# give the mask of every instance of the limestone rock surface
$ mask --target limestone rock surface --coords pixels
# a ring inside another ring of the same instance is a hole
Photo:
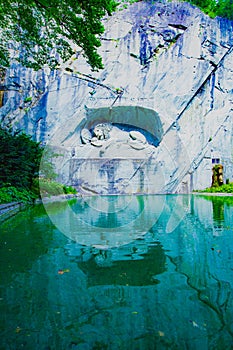
[[[232,181],[233,173],[232,148],[233,144],[233,123],[232,112],[233,90],[232,84],[233,74],[232,64],[233,56],[233,22],[220,18],[212,19],[190,4],[183,2],[156,2],[152,3],[140,1],[104,19],[105,32],[101,38],[102,45],[99,51],[103,58],[104,69],[98,72],[92,72],[83,57],[65,63],[58,71],[42,70],[38,72],[23,68],[13,63],[10,69],[6,72],[5,85],[9,87],[4,93],[0,116],[2,124],[22,129],[38,140],[59,150],[63,155],[56,164],[60,180],[68,184],[73,184],[81,190],[82,184],[91,191],[99,191],[98,181],[108,191],[116,193],[150,193],[185,192],[210,186],[214,159],[218,158],[223,166],[223,178]],[[111,124],[114,128],[102,134],[93,134],[94,127],[101,124]],[[109,166],[97,171],[101,159],[108,159],[114,161]],[[137,139],[130,138],[129,134],[138,133],[142,135]],[[129,184],[122,189],[117,190],[119,183]],[[81,158],[88,168],[80,167]],[[84,180],[88,172],[90,180]],[[94,168],[97,174],[91,173]],[[139,166],[134,162],[137,158]]]

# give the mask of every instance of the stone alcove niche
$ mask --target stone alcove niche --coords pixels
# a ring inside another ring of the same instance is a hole
[[[152,193],[156,192],[155,186],[156,166],[154,159],[157,147],[161,141],[163,133],[162,124],[158,115],[154,110],[136,106],[118,106],[111,109],[105,107],[93,109],[86,109],[86,115],[76,129],[76,139],[78,133],[78,139],[76,145],[72,149],[69,164],[69,183],[82,193],[111,194]]]
[[[85,119],[81,122],[79,126],[80,130],[83,128],[91,129],[94,125],[102,123],[109,123],[121,125],[127,125],[142,130],[156,138],[158,143],[160,143],[163,134],[163,130],[161,121],[159,115],[155,111],[151,109],[138,106],[118,106],[111,108],[107,107],[87,109]]]

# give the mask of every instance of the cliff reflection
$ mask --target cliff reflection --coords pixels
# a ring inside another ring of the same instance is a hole
[[[216,207],[219,203],[217,199],[199,196],[146,196],[130,201],[130,197],[122,199],[110,198],[105,202],[108,209],[115,200],[114,209],[123,209],[122,203],[131,203],[127,209],[116,212],[119,222],[121,217],[127,219],[126,214],[140,213],[137,224],[118,227],[110,233],[117,241],[125,239],[126,244],[106,248],[94,247],[93,242],[96,238],[104,241],[109,232],[106,228],[99,231],[97,226],[77,226],[78,219],[92,212],[87,219],[98,217],[95,205],[100,203],[96,199],[85,204],[83,213],[73,212],[70,207],[74,205],[77,210],[76,202],[51,205],[54,220],[65,226],[76,238],[80,229],[85,239],[85,244],[81,244],[74,239],[68,238],[51,223],[48,216],[38,207],[20,214],[1,225],[0,245],[1,251],[0,278],[0,333],[2,349],[81,349],[104,349],[119,350],[138,349],[142,350],[155,349],[185,349],[200,350],[232,348],[233,334],[232,316],[233,312],[233,282],[232,278],[233,262],[233,198],[221,198],[220,203],[222,216],[213,211],[213,200]],[[169,231],[166,230],[168,221],[172,224]],[[222,226],[216,227],[216,220],[220,221]],[[145,232],[139,236],[138,232]]]
[[[159,283],[155,276],[162,273],[166,270],[165,261],[166,263],[166,257],[161,245],[157,244],[148,248],[147,253],[134,258],[134,254],[122,257],[123,260],[113,261],[112,256],[112,252],[109,250],[103,251],[99,251],[99,253],[91,256],[90,260],[78,264],[79,268],[86,274],[88,286],[107,285],[143,286]],[[137,251],[136,244],[133,248],[135,252]]]

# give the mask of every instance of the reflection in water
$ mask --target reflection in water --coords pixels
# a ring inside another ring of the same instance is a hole
[[[150,228],[158,219],[163,209],[165,202],[165,196],[98,196],[92,197],[81,198],[70,203],[65,202],[55,203],[44,203],[47,213],[54,224],[64,234],[76,242],[84,245],[105,248],[121,246],[130,242],[147,233]]]
[[[112,261],[112,253],[110,250],[100,251],[97,255],[93,254],[91,258],[87,261],[83,261],[78,264],[79,268],[86,274],[88,287],[98,285],[106,285],[106,281],[108,285],[118,285],[137,286],[150,285],[158,282],[156,275],[165,272],[165,265],[166,257],[160,243],[149,247],[147,253],[137,256],[135,254],[138,250],[136,241],[133,249],[133,253],[128,255],[128,260],[124,260]]]
[[[213,222],[217,232],[218,228],[220,229],[219,231],[221,234],[221,228],[223,228],[225,224],[225,221],[227,221],[228,221],[228,218],[225,219],[225,214],[226,216],[229,212],[229,208],[233,205],[233,200],[231,196],[204,196],[205,200],[207,200],[212,204]]]
[[[212,197],[211,201],[212,201],[213,214],[213,218],[216,226],[218,227],[222,227],[224,224],[224,202],[221,197]]]
[[[92,245],[82,244],[64,235],[50,220],[40,205],[21,213],[0,225],[0,323],[1,349],[53,350],[74,349],[82,350],[91,349],[127,350],[182,349],[202,350],[217,349],[232,349],[233,339],[233,198],[223,198],[220,205],[224,207],[224,214],[221,218],[221,225],[216,229],[216,216],[213,212],[213,198],[197,196],[150,196],[133,199],[127,196],[124,198],[104,200],[101,212],[97,199],[80,202],[72,201],[68,206],[76,212],[83,220],[98,223],[99,216],[110,207],[109,201],[115,202],[114,208],[118,210],[117,223],[122,225],[115,232],[121,241],[121,235],[127,234],[127,228],[132,228],[131,219],[126,213],[140,219],[135,226],[137,237],[131,235],[125,244],[102,249]],[[63,220],[73,231],[78,221],[72,226],[72,211],[67,211],[67,203],[50,205],[50,214],[58,221]],[[98,225],[88,226],[95,240],[108,233],[102,220],[100,232]],[[89,217],[85,219],[85,213],[89,212]],[[219,205],[216,200],[214,206]]]

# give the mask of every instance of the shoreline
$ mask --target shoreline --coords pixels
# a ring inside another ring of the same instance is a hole
[[[61,201],[68,200],[76,198],[79,198],[83,197],[79,194],[62,194],[60,195],[47,197],[43,197],[39,199],[39,198],[35,200],[34,204],[36,205],[37,204],[49,203],[50,202]]]
[[[28,203],[20,202],[9,202],[11,203],[6,203],[0,204],[0,223],[15,215],[19,212],[26,208],[29,204]]]
[[[4,221],[15,215],[22,210],[24,210],[27,206],[32,205],[36,205],[40,204],[45,205],[49,203],[53,203],[57,202],[70,200],[78,198],[83,199],[98,196],[114,196],[112,195],[119,196],[123,195],[126,196],[141,196],[145,195],[162,196],[166,195],[170,196],[174,195],[175,196],[179,196],[179,195],[183,196],[185,195],[190,196],[190,195],[207,197],[209,196],[214,197],[233,197],[233,193],[210,192],[192,192],[188,193],[165,193],[145,194],[141,193],[127,194],[103,194],[105,195],[97,194],[66,194],[55,196],[48,197],[44,197],[40,199],[38,199],[33,203],[14,202],[10,203],[4,203],[0,205],[0,225]]]
[[[220,196],[224,197],[229,196],[233,196],[233,193],[217,192],[193,192],[189,194],[199,195],[210,196],[217,196],[222,197]]]
[[[143,195],[150,196],[170,196],[175,195],[173,196],[185,195],[189,196],[190,195],[214,196],[223,197],[232,197],[233,193],[225,193],[217,192],[213,193],[203,192],[191,192],[189,193],[153,193],[149,194],[145,193],[122,194],[71,194],[54,196],[48,197],[44,197],[41,199],[36,200],[35,204],[51,203],[52,202],[68,200],[77,198],[82,199],[99,196],[99,197],[118,196],[145,196]]]
[[[5,215],[10,213],[14,214],[19,211],[23,209],[28,205],[33,205],[51,203],[53,202],[69,200],[77,198],[83,198],[89,197],[87,198],[98,196],[102,197],[109,196],[141,196],[146,195],[150,196],[151,195],[156,196],[176,195],[174,196],[183,195],[207,196],[228,197],[232,197],[233,193],[210,192],[192,192],[188,193],[158,193],[148,194],[144,193],[124,194],[66,194],[40,198],[42,199],[36,199],[34,203],[14,202],[0,204],[0,218],[2,219]]]

